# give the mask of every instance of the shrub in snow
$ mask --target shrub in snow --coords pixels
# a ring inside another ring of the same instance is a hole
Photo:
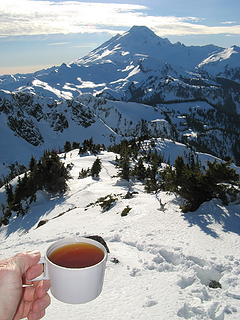
[[[88,169],[81,169],[81,171],[79,173],[78,179],[82,179],[87,177],[90,176],[90,168],[86,168]]]
[[[118,199],[118,195],[112,194],[114,195],[110,194],[104,197],[100,197],[95,203],[91,203],[87,205],[85,211],[88,207],[98,205],[101,207],[103,213],[104,212],[110,210],[116,203]]]
[[[102,212],[104,212],[109,210],[117,203],[115,202],[119,199],[114,195],[110,195],[112,194],[108,195],[104,197],[99,198],[97,202],[100,206],[102,208]]]
[[[121,214],[122,218],[123,216],[127,216],[130,211],[132,208],[131,208],[128,206],[122,210]]]

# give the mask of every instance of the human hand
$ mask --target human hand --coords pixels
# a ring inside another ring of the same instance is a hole
[[[42,264],[38,264],[40,258],[40,254],[37,250],[32,252],[21,253],[11,258],[1,261],[0,262],[0,320],[18,320],[26,317],[29,320],[37,320],[42,318],[45,314],[45,310],[50,303],[50,298],[47,292],[50,286],[50,281],[46,280],[42,281],[31,282],[31,279],[33,279],[41,274],[43,268]],[[23,288],[22,284],[34,284],[31,286]]]

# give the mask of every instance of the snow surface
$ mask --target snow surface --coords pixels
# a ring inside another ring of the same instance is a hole
[[[222,73],[227,69],[239,69],[240,53],[240,47],[236,46],[231,46],[233,47],[227,48],[219,52],[214,53],[204,60],[198,65],[198,68],[203,69],[203,70],[208,72],[213,75],[217,75]]]
[[[203,61],[199,64],[199,67],[201,67],[206,64],[221,61],[228,60],[233,56],[235,55],[235,56],[240,53],[240,47],[234,46],[233,47],[227,48],[220,52],[213,54],[209,57]],[[236,63],[235,67],[238,67],[239,63],[239,57],[236,57],[235,61]],[[230,63],[228,61],[224,64]],[[238,64],[237,62],[238,60]]]
[[[97,234],[105,238],[110,250],[103,291],[97,299],[89,303],[81,305],[70,305],[62,303],[53,298],[44,320],[76,320],[80,319],[95,320],[133,320],[179,320],[184,319],[199,320],[239,320],[240,308],[240,242],[239,238],[240,228],[239,220],[240,204],[236,202],[224,207],[217,199],[204,203],[196,212],[183,214],[179,208],[180,199],[161,191],[160,195],[162,206],[154,195],[143,192],[143,185],[137,181],[129,183],[116,177],[117,171],[114,165],[115,153],[103,152],[98,156],[102,162],[102,169],[99,179],[86,178],[78,180],[78,174],[80,170],[91,166],[96,157],[92,155],[78,156],[78,149],[67,153],[65,164],[73,163],[72,178],[69,182],[69,190],[63,198],[51,198],[43,192],[38,193],[37,202],[32,205],[29,213],[22,218],[14,217],[9,225],[0,228],[0,259],[11,256],[18,252],[37,249],[44,253],[51,243],[62,238]],[[88,205],[95,202],[99,197],[114,193],[118,198],[116,203],[108,212],[102,212],[98,205]],[[207,286],[211,280],[219,281],[223,289],[214,289]],[[123,199],[130,186],[135,193],[133,199]],[[121,211],[128,206],[132,208],[126,217],[121,217]],[[37,228],[39,220],[49,220],[45,225]],[[119,259],[119,263],[112,263],[113,258]],[[0,195],[5,194],[2,187]]]

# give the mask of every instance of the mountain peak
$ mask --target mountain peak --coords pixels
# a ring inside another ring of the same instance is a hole
[[[142,46],[145,51],[147,44],[148,42],[148,46],[152,47],[159,46],[170,46],[173,44],[166,38],[162,38],[155,34],[152,30],[145,26],[142,26],[134,25],[131,29],[122,35],[121,37],[122,41],[123,39],[127,41],[127,43],[130,39],[130,43],[132,46],[132,43],[137,43],[137,47]]]
[[[128,32],[132,34],[132,33],[137,34],[135,33],[139,34],[143,34],[143,33],[145,34],[152,35],[156,36],[154,32],[152,30],[145,26],[141,26],[135,25],[133,27],[132,26]]]

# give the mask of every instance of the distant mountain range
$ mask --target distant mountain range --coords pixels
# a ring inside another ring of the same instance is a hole
[[[199,151],[207,152],[219,157],[232,157],[237,163],[240,159],[240,47],[223,48],[212,45],[202,46],[186,46],[180,43],[173,44],[167,39],[160,38],[146,27],[134,26],[126,33],[115,36],[85,56],[70,63],[29,74],[21,74],[0,76],[0,105],[1,137],[0,172],[4,172],[8,164],[17,160],[23,162],[33,154],[35,156],[47,148],[61,148],[66,140],[79,141],[92,136],[94,140],[108,145],[127,137],[148,136],[167,138],[187,144]]]

